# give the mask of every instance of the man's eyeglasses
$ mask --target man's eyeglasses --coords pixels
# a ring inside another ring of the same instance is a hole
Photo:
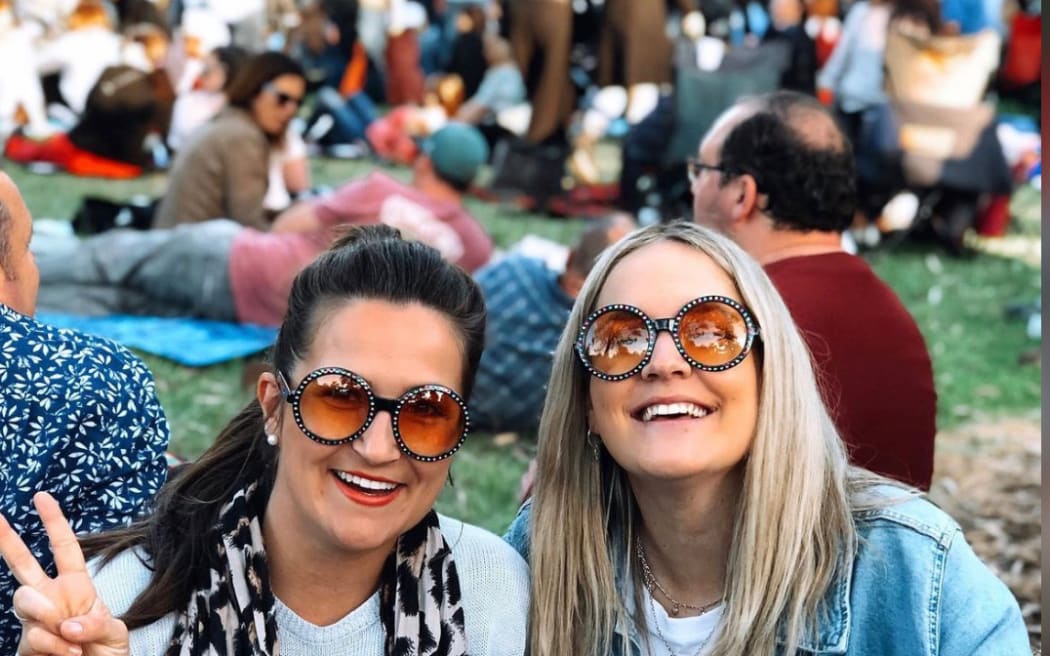
[[[272,95],[275,99],[279,106],[283,107],[289,104],[293,104],[296,109],[302,105],[303,98],[291,95],[277,89],[273,83],[267,83],[262,88],[262,90]]]
[[[722,371],[734,367],[746,358],[759,334],[759,327],[748,309],[731,298],[716,295],[700,296],[685,304],[673,318],[653,319],[636,306],[617,304],[604,306],[591,313],[580,328],[575,344],[576,352],[585,369],[593,376],[606,381],[623,380],[641,371],[652,357],[659,331],[669,331],[679,353],[696,369],[712,372]]]
[[[432,462],[448,458],[461,447],[469,432],[469,415],[464,401],[456,392],[443,385],[429,384],[413,388],[394,400],[377,396],[364,378],[351,371],[336,367],[324,367],[311,372],[292,391],[283,372],[276,373],[281,394],[292,406],[293,416],[299,428],[307,437],[321,444],[335,446],[356,440],[366,431],[379,411],[386,411],[391,415],[393,435],[400,450],[408,456],[424,462]]]
[[[710,165],[702,162],[696,158],[691,158],[687,160],[687,173],[690,184],[694,184],[704,170],[710,170],[724,173],[725,169],[720,165]]]

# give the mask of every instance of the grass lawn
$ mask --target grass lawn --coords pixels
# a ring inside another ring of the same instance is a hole
[[[973,259],[955,261],[933,247],[908,245],[868,256],[876,270],[900,295],[920,324],[933,357],[939,400],[939,425],[946,429],[975,418],[1039,413],[1041,381],[1037,352],[1033,362],[1028,355],[1040,345],[1025,335],[1025,323],[1004,317],[1004,305],[1014,302],[1033,302],[1041,295],[1038,249],[1040,226],[1039,193],[1027,188],[1016,196],[1014,238],[1022,240],[1027,258],[982,254]],[[227,419],[248,400],[254,388],[242,386],[243,362],[238,361],[201,369],[185,368],[159,358],[144,356],[158,382],[158,394],[172,425],[172,450],[185,457],[194,457],[204,450]],[[518,480],[534,450],[534,440],[529,436],[514,440],[475,434],[456,458],[453,468],[456,486],[446,489],[438,504],[442,511],[501,533],[515,512]],[[21,189],[35,218],[68,219],[84,194],[126,199],[137,194],[158,195],[165,189],[162,175],[126,182],[77,179],[62,175],[36,176],[14,166],[5,166]],[[584,221],[566,221],[468,200],[469,207],[487,228],[498,246],[505,249],[529,232],[569,244],[583,227]],[[320,160],[313,163],[314,183],[334,185],[373,168],[369,163]],[[406,179],[409,172],[400,169],[393,174]]]

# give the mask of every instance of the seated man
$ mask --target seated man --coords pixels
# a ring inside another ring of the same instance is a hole
[[[70,252],[38,257],[41,275],[40,308],[83,315],[130,314],[157,316],[190,316],[275,326],[282,322],[293,277],[327,247],[341,225],[384,223],[398,228],[404,235],[434,246],[449,260],[472,272],[490,259],[491,239],[462,205],[462,194],[488,157],[488,146],[474,127],[451,123],[428,139],[414,163],[412,183],[406,185],[380,172],[347,183],[328,197],[294,206],[278,217],[270,232],[262,232],[224,219],[149,231],[114,230],[89,239]]]
[[[497,432],[509,431],[536,433],[552,364],[552,355],[582,284],[601,252],[636,226],[629,214],[614,214],[592,224],[583,234],[569,254],[563,274],[549,269],[542,260],[514,253],[481,269],[475,276],[485,295],[488,314],[486,342],[470,403],[472,423],[479,430]]]
[[[166,478],[165,452],[170,437],[166,419],[155,395],[153,377],[141,361],[125,349],[110,342],[71,331],[53,328],[33,320],[39,272],[29,249],[33,220],[11,178],[0,172],[0,463],[0,511],[53,576],[54,570],[48,539],[30,500],[37,491],[48,491],[58,500],[76,533],[88,533],[123,526],[147,509],[152,498]],[[17,584],[6,563],[0,560],[0,654],[14,654],[21,631],[20,623],[8,611]]]
[[[842,250],[841,232],[850,225],[856,206],[853,154],[848,140],[830,115],[813,97],[785,91],[739,102],[719,118],[701,142],[698,157],[690,163],[695,220],[725,233],[761,263],[781,294],[812,353],[826,403],[855,464],[926,490],[932,479],[936,412],[936,395],[930,358],[918,326],[893,290],[878,278],[864,260]]]

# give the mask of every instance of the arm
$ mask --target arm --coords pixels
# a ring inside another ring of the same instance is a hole
[[[277,216],[269,231],[274,233],[287,232],[296,232],[301,233],[318,231],[324,227],[316,211],[313,201],[307,201],[294,204]]]
[[[311,182],[309,163],[308,159],[304,157],[286,160],[282,168],[282,173],[285,181],[286,187],[290,193],[295,194],[300,193],[310,188]]]
[[[936,653],[946,656],[964,654],[969,656],[1024,655],[1031,653],[1026,628],[1017,601],[1007,587],[981,562],[965,540],[961,532],[957,530],[945,556],[939,613],[929,634],[939,636],[939,646]]]
[[[228,217],[244,225],[266,231],[270,226],[263,204],[268,185],[269,149],[260,136],[249,141],[230,140],[221,148],[225,174],[225,203]]]
[[[305,191],[311,187],[311,176],[306,145],[302,137],[289,126],[284,138],[282,169],[282,174],[287,190],[293,195]]]
[[[817,77],[817,88],[822,89],[828,89],[834,94],[850,59],[851,50],[857,38],[857,34],[862,18],[861,14],[866,10],[866,5],[854,5],[847,14],[841,35],[830,57]]]
[[[455,120],[474,125],[481,123],[489,111],[487,107],[471,100],[460,107],[455,116]]]
[[[40,76],[43,76],[61,71],[65,66],[70,57],[67,41],[63,36],[59,36],[48,43],[43,44],[43,46],[36,51],[36,61],[37,71]]]

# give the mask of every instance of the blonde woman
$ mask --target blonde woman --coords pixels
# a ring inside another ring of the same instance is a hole
[[[818,391],[808,352],[784,304],[759,266],[728,240],[692,223],[648,227],[622,240],[601,258],[585,283],[557,349],[540,431],[536,492],[505,536],[532,564],[531,654],[726,656],[809,653],[866,656],[897,654],[1028,654],[1028,640],[1016,601],[975,556],[953,521],[911,490],[850,466]]]

